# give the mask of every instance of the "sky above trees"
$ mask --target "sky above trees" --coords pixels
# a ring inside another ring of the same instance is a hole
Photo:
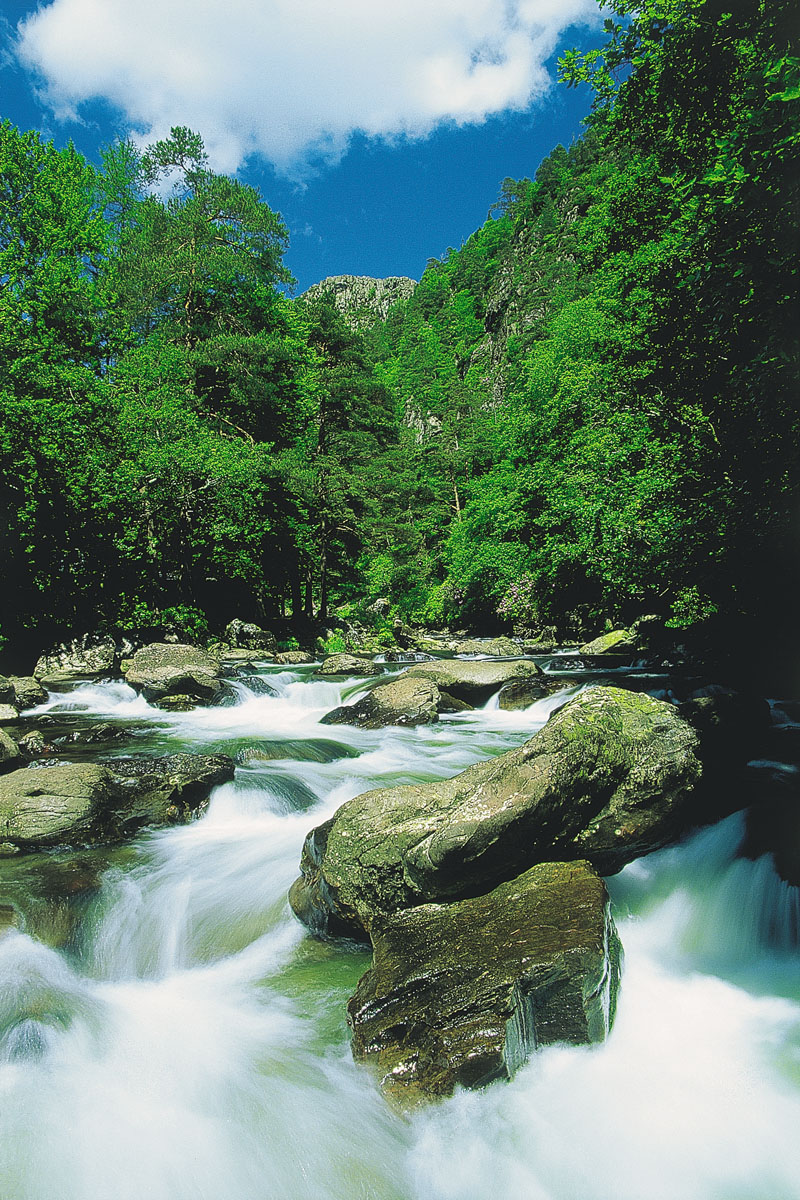
[[[313,0],[145,0],[133,7],[125,0],[55,0],[38,8],[28,0],[4,0],[0,114],[22,127],[38,129],[61,145],[71,138],[82,152],[96,161],[101,146],[122,135],[144,144],[180,123],[202,132],[214,169],[238,173],[281,212],[290,230],[291,247],[286,260],[301,290],[327,274],[420,275],[427,260],[462,242],[483,221],[504,177],[531,175],[554,143],[572,141],[589,106],[589,96],[554,85],[555,57],[573,44],[583,48],[600,40],[600,12],[594,0],[406,0],[401,3]]]

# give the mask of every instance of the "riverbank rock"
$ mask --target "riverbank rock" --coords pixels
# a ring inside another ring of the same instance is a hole
[[[345,653],[338,653],[325,657],[316,674],[323,677],[375,676],[383,674],[383,668],[370,659]]]
[[[19,710],[12,704],[0,704],[0,722],[11,721],[16,721],[19,716]]]
[[[119,672],[119,658],[115,641],[109,637],[97,639],[89,635],[58,646],[40,657],[32,674],[43,687],[50,691],[68,690],[81,682],[115,677]]]
[[[20,710],[26,710],[47,702],[48,694],[44,687],[33,677],[9,676],[9,682],[13,689],[14,698],[11,702]]]
[[[440,691],[470,704],[476,704],[487,699],[504,685],[517,680],[540,678],[542,673],[536,664],[527,660],[518,659],[510,661],[494,662],[490,660],[479,661],[459,660],[443,660],[415,665],[404,672],[401,678],[413,678],[424,679],[436,684]]]
[[[261,650],[273,653],[277,650],[277,642],[274,634],[264,630],[252,623],[244,622],[238,619],[234,619],[226,626],[224,638],[232,648],[251,650]]]
[[[0,704],[7,705],[15,705],[16,701],[15,692],[11,679],[3,675],[0,675]]]
[[[456,1086],[476,1087],[513,1074],[533,1049],[557,1042],[580,1044],[603,1041],[613,1021],[620,969],[620,948],[603,883],[586,863],[541,864],[487,894],[444,905],[430,904],[375,918],[372,924],[373,965],[362,978],[348,1006],[355,1057],[375,1067],[387,1097],[405,1109],[421,1099],[449,1095]]]
[[[365,937],[375,916],[433,901],[462,898],[490,889],[541,862],[586,859],[602,874],[613,874],[628,862],[673,840],[692,820],[692,795],[701,774],[697,735],[672,705],[617,688],[597,687],[586,690],[565,705],[530,740],[516,750],[472,766],[449,780],[371,791],[349,801],[305,839],[300,876],[289,897],[296,914],[317,933]]]
[[[389,725],[414,726],[438,721],[441,695],[436,684],[428,680],[402,677],[376,687],[367,695],[352,705],[341,706],[322,718],[321,723],[326,725],[351,724],[370,729],[380,728]]]
[[[612,653],[620,655],[634,654],[636,647],[635,640],[629,630],[616,630],[599,636],[592,640],[580,646],[578,653],[582,655],[594,656]]]
[[[220,677],[221,665],[217,657],[197,647],[183,644],[153,643],[137,651],[128,665],[125,674],[126,681],[153,703],[169,696],[189,697],[196,702],[210,703],[221,696],[225,688]]]
[[[50,846],[81,846],[122,841],[145,827],[184,822],[196,815],[206,804],[213,787],[234,777],[234,761],[223,755],[210,756],[187,754],[152,758],[113,759],[94,764],[63,763],[19,769],[0,777],[0,841],[15,850],[33,850]]]

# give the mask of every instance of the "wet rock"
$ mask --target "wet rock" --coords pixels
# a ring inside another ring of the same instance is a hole
[[[55,746],[51,743],[47,742],[40,730],[32,730],[19,738],[19,747],[25,758],[30,759],[38,758],[50,753],[55,753]]]
[[[205,808],[214,787],[233,779],[235,771],[233,759],[226,755],[178,754],[153,758],[141,756],[103,760],[103,764],[114,777],[114,808],[111,828],[115,841],[129,837],[143,827],[187,822]]]
[[[42,686],[49,690],[62,691],[75,686],[80,682],[114,677],[119,671],[119,658],[115,642],[110,637],[100,638],[86,636],[58,646],[40,657],[32,673]]]
[[[33,677],[10,676],[9,681],[13,687],[14,698],[12,702],[19,710],[24,710],[38,706],[46,702],[48,697],[47,690]]]
[[[372,924],[373,966],[362,978],[348,1006],[355,1057],[376,1069],[386,1095],[400,1107],[409,1107],[421,1099],[449,1095],[456,1086],[479,1087],[495,1079],[512,1076],[533,1049],[557,1042],[581,1044],[603,1041],[613,1020],[618,985],[620,950],[603,883],[585,862],[541,864],[489,893],[446,905],[430,904],[375,918]]]
[[[578,654],[591,656],[612,653],[622,655],[633,654],[636,648],[635,641],[629,630],[616,630],[602,635],[580,646]]]
[[[516,680],[539,678],[542,673],[534,662],[518,659],[505,662],[453,660],[440,661],[418,664],[408,669],[400,678],[424,679],[436,684],[440,691],[471,704],[479,703],[487,699],[505,684]]]
[[[543,675],[526,679],[515,680],[507,684],[501,689],[498,700],[499,708],[505,711],[514,711],[523,710],[544,697],[569,689],[573,686],[572,681],[561,678],[549,678]]]
[[[301,864],[303,881],[293,889],[296,913],[318,933],[338,935],[343,928],[368,930],[375,915],[445,899],[463,898],[492,888],[540,862],[586,859],[602,874],[613,874],[629,861],[668,843],[693,822],[693,792],[701,774],[696,733],[670,704],[616,688],[595,687],[570,700],[526,744],[507,754],[479,763],[447,781],[370,791],[342,805],[331,820],[307,837]]]
[[[285,665],[301,665],[314,663],[316,660],[314,656],[306,651],[298,650],[279,652],[275,657],[276,664]]]
[[[88,764],[60,764],[45,768],[23,768],[0,778],[0,839],[20,849],[33,849],[48,845],[79,844],[92,840],[108,809],[111,794],[112,776],[103,766]]]
[[[154,702],[154,706],[166,712],[184,712],[194,710],[197,706],[197,700],[191,696],[178,694],[174,695],[164,696]]]
[[[236,676],[243,671],[254,668],[261,663],[274,661],[274,655],[270,652],[225,647],[215,643],[208,651],[218,657],[224,674]]]
[[[326,657],[316,673],[320,677],[376,676],[383,673],[383,668],[370,659],[345,653],[337,653]]]
[[[0,729],[0,772],[5,772],[14,769],[22,764],[23,758],[23,754],[20,748],[4,729]]]
[[[234,777],[234,761],[223,754],[213,756],[186,754],[152,758],[119,758],[95,764],[59,763],[55,765],[30,766],[0,777],[0,838],[12,848],[28,851],[50,846],[80,846],[121,841],[146,827],[187,821],[204,808],[213,787]]]
[[[0,704],[0,721],[15,721],[19,716],[19,712],[17,708],[10,704]]]
[[[389,725],[414,726],[438,721],[441,694],[436,684],[428,680],[410,678],[402,676],[396,680],[376,687],[353,705],[345,705],[334,710],[321,719],[321,723],[326,725],[351,724],[370,729],[380,728]]]
[[[16,702],[15,691],[11,679],[3,675],[0,675],[0,705],[14,705]]]
[[[154,643],[137,651],[130,662],[126,674],[126,681],[145,696],[150,702],[160,701],[169,696],[189,697],[195,702],[211,703],[223,693],[223,685],[220,675],[220,662],[217,657],[195,646],[161,643]]]
[[[264,630],[255,624],[235,619],[228,624],[225,630],[225,638],[231,647],[250,650],[261,650],[274,653],[277,647],[276,639],[273,633]]]

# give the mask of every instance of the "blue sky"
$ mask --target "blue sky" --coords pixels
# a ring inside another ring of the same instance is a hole
[[[60,145],[70,139],[93,161],[101,145],[129,134],[142,143],[167,132],[171,124],[186,124],[203,134],[214,165],[256,185],[289,226],[291,243],[286,262],[302,289],[329,274],[408,275],[418,279],[428,259],[459,245],[483,222],[504,177],[532,176],[542,158],[559,142],[567,144],[578,134],[591,101],[587,91],[554,86],[557,56],[567,47],[597,45],[602,37],[596,0],[336,0],[138,0],[53,0],[38,7],[24,0],[3,0],[4,55],[0,68],[0,113],[22,128],[37,128]]]

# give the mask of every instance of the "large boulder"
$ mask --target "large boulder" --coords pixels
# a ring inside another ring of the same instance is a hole
[[[234,777],[234,761],[223,755],[209,756],[188,754],[153,758],[112,759],[100,764],[65,763],[20,769],[0,778],[0,840],[15,850],[33,850],[51,846],[80,846],[121,841],[146,827],[186,822],[203,809],[213,787]]]
[[[33,672],[34,676],[45,689],[58,691],[68,689],[83,681],[109,678],[119,674],[119,657],[115,641],[111,637],[98,638],[86,635],[81,638],[58,646],[39,658]]]
[[[262,650],[273,654],[278,646],[274,634],[261,628],[255,624],[235,619],[228,624],[225,630],[225,638],[231,647],[249,650]]]
[[[355,1057],[373,1065],[389,1098],[404,1108],[423,1098],[449,1095],[456,1085],[476,1087],[502,1077],[510,1077],[533,1049],[556,1042],[580,1044],[603,1041],[613,1020],[619,976],[620,949],[603,883],[585,862],[540,864],[489,893],[446,905],[430,904],[375,918],[372,924],[373,965],[362,978],[348,1006]]]
[[[353,705],[346,705],[337,708],[321,719],[322,724],[350,724],[373,729],[389,725],[414,726],[438,721],[441,695],[436,684],[428,680],[411,678],[405,675],[386,684],[379,685]]]
[[[424,679],[436,684],[441,691],[473,705],[484,701],[505,684],[513,681],[540,677],[542,673],[536,664],[528,660],[519,659],[510,661],[495,662],[491,661],[445,660],[418,664],[405,671],[402,677]]]
[[[48,697],[47,691],[35,677],[9,676],[9,682],[13,689],[14,698],[11,702],[20,710],[24,710],[35,707],[46,702]]]
[[[17,849],[34,849],[48,845],[82,844],[95,840],[97,828],[102,823],[109,806],[112,792],[112,776],[106,768],[95,764],[64,764],[45,768],[22,768],[0,778],[0,840]]]
[[[544,727],[517,750],[474,765],[450,780],[371,791],[344,803],[330,820],[310,833],[303,850],[302,876],[289,896],[296,914],[318,933],[364,937],[375,916],[433,901],[466,897],[492,888],[540,862],[586,859],[602,874],[613,874],[628,862],[671,841],[693,821],[692,794],[701,774],[697,735],[672,705],[617,688],[595,687],[580,694],[553,715]]]
[[[16,705],[15,690],[11,679],[3,675],[0,675],[0,704],[5,705]]]
[[[383,673],[383,668],[378,664],[367,658],[344,653],[336,653],[325,657],[316,674],[325,677],[376,676]]]
[[[153,703],[169,696],[189,697],[197,702],[210,703],[222,695],[224,687],[220,674],[221,670],[220,661],[217,657],[197,647],[183,644],[153,643],[137,651],[128,664],[125,677],[127,682]]]

